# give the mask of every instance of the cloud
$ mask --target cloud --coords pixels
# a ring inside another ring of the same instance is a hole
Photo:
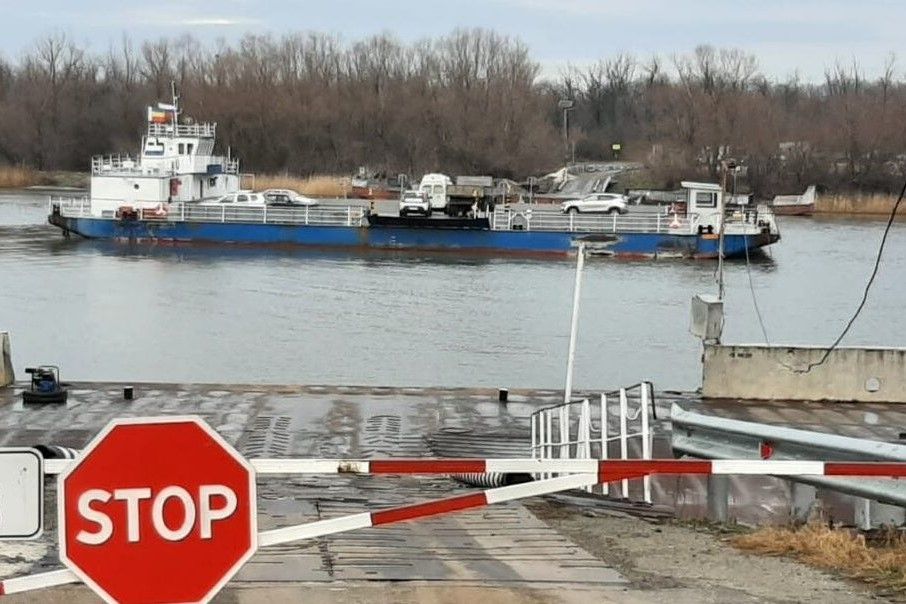
[[[259,25],[262,21],[259,19],[240,17],[204,17],[202,18],[182,18],[175,21],[180,25],[189,26],[221,26],[225,27]]]

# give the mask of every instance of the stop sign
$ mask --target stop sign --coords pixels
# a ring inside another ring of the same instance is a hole
[[[60,560],[108,602],[206,602],[232,577],[257,548],[255,474],[249,463],[199,417],[115,419],[85,448],[81,457],[60,475],[58,484]]]

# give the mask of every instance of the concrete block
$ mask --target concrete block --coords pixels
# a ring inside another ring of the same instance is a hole
[[[14,383],[15,379],[12,362],[9,332],[0,332],[0,387],[10,386]]]
[[[702,393],[705,398],[732,398],[756,400],[823,400],[879,402],[906,402],[906,348],[856,347],[841,347],[830,352],[822,364],[827,349],[806,346],[722,345],[705,343],[704,350]]]

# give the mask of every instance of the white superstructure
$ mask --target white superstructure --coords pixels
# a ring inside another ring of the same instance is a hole
[[[240,190],[239,160],[214,154],[216,123],[195,123],[190,119],[181,119],[177,98],[174,94],[173,104],[159,103],[157,107],[148,107],[147,133],[143,136],[139,156],[121,155],[95,156],[91,163],[90,202],[92,215],[105,216],[124,207],[135,209],[156,209],[165,213],[170,203],[188,203],[219,197]]]

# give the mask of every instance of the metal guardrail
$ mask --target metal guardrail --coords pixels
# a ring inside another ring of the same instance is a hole
[[[705,459],[750,459],[852,461],[906,461],[906,446],[884,442],[723,418],[687,411],[674,404],[671,409],[671,421],[672,427],[671,444],[675,454],[683,454]],[[858,479],[812,476],[798,476],[790,479],[803,483],[906,508],[906,482],[893,479]]]

